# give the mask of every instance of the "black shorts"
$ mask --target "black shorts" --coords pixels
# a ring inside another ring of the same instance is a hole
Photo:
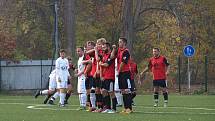
[[[94,87],[94,80],[92,76],[88,76],[87,78],[86,76],[85,85],[86,89],[92,89],[90,88]]]
[[[163,80],[153,80],[153,86],[159,87],[163,87],[163,88],[167,87],[166,80],[162,79]]]
[[[136,91],[136,87],[135,82],[134,80],[131,80],[131,89],[132,93],[134,91]]]
[[[114,82],[116,81],[112,80],[105,80],[103,81],[102,82],[102,89],[104,89],[108,91],[109,92],[113,92],[114,90]]]
[[[70,85],[71,83],[69,79],[68,78],[67,84]]]
[[[119,89],[131,89],[132,88],[131,83],[130,72],[129,71],[127,72],[120,72],[118,77]]]
[[[94,78],[94,82],[93,87],[96,88],[101,88],[102,86],[102,80],[101,82],[100,78]]]

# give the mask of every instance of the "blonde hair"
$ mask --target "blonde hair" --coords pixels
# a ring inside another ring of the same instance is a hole
[[[103,44],[106,43],[106,39],[104,38],[99,38],[98,40],[97,38],[97,43],[99,43],[99,42]]]

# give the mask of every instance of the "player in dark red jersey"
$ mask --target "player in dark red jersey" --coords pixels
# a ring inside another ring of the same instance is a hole
[[[93,90],[92,89],[94,82],[92,73],[91,73],[93,69],[92,66],[92,61],[93,61],[90,54],[87,53],[87,51],[89,51],[93,49],[94,49],[95,45],[96,44],[92,41],[88,41],[86,45],[85,60],[82,61],[82,63],[86,65],[85,68],[84,74],[86,78],[85,83],[85,85],[87,93],[87,102],[89,106],[89,109],[86,111],[92,111],[96,110],[95,99],[95,91]]]
[[[153,48],[153,56],[154,57],[150,58],[148,66],[145,68],[141,74],[142,76],[146,71],[150,70],[152,72],[153,76],[153,80],[154,94],[154,100],[155,102],[154,107],[157,107],[158,105],[159,91],[159,87],[163,87],[162,88],[164,99],[164,107],[167,107],[168,99],[168,94],[167,89],[166,78],[169,73],[169,64],[167,60],[164,56],[160,55],[160,49],[158,48]]]
[[[68,104],[68,99],[70,98],[72,91],[72,82],[71,81],[73,80],[69,79],[68,82],[68,86],[65,98],[64,104]],[[69,55],[67,58],[69,62],[69,71],[70,73],[75,70],[75,67],[72,61],[72,59]]]
[[[126,47],[127,43],[127,39],[122,37],[120,38],[119,39],[119,43],[118,41],[119,46],[117,54],[117,65],[118,71],[119,89],[121,90],[123,97],[124,107],[124,111],[123,109],[122,113],[126,113],[128,114],[132,112],[132,96],[131,92],[133,88],[131,84],[131,79],[130,74],[131,76],[130,69],[130,55],[129,51]]]
[[[115,73],[115,58],[111,58],[111,44],[106,42],[103,46],[103,52],[104,52],[102,60],[99,64],[101,66],[101,70],[100,68],[102,75],[101,73],[102,87],[102,94],[104,98],[104,108],[103,112],[106,113],[114,113],[116,112],[116,108],[117,100],[114,93],[114,89]],[[112,101],[112,109],[111,106],[111,99]]]
[[[136,90],[135,79],[137,79],[137,77],[136,77],[138,73],[137,65],[134,61],[132,57],[130,63],[131,80],[131,84],[133,88],[131,89],[134,89],[130,91],[132,91],[132,103],[133,107],[135,104],[133,99],[136,97]]]

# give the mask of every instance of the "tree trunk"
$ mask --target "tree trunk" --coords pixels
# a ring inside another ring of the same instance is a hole
[[[132,50],[133,42],[132,43],[133,39],[133,0],[123,0],[123,11],[122,22],[123,24],[122,29],[121,36],[126,37],[128,41],[127,46],[130,51]]]
[[[68,53],[72,54],[70,55],[72,56],[76,55],[75,54],[76,41],[75,40],[75,1],[77,0],[64,0],[64,12],[65,26],[66,38],[68,43],[67,45]]]

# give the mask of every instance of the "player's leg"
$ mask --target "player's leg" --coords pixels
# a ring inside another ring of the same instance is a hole
[[[66,93],[66,88],[60,88],[60,101],[59,102],[61,107],[64,107],[66,105],[64,104]]]
[[[68,99],[70,98],[72,91],[72,87],[71,83],[68,83],[68,86],[65,98],[65,102],[63,103],[68,104]],[[68,80],[68,82],[69,82],[69,81]]]
[[[167,87],[166,80],[162,80],[162,85],[161,85],[164,99],[164,107],[167,107],[168,99],[168,91]]]
[[[108,111],[111,107],[110,108],[111,104],[111,100],[107,90],[104,88],[102,90],[103,102],[103,106],[102,113],[107,113]]]
[[[112,101],[112,110],[107,113],[115,113],[116,111],[117,99],[114,92],[114,80],[111,80],[109,86],[109,91],[108,91]]]
[[[36,98],[40,95],[47,95],[48,93],[48,89],[46,90],[37,90],[34,96]]]
[[[96,102],[95,89],[95,81],[94,83],[95,79],[94,81],[93,77],[89,77],[90,81],[90,89],[91,87],[90,91],[91,89],[90,94],[90,99],[91,107],[89,111],[93,111],[96,110]]]
[[[94,85],[96,88],[95,92],[96,90],[95,96],[96,94],[96,104],[98,108],[98,110],[101,110],[103,107],[103,97],[101,93],[101,82],[100,78],[96,78],[95,81],[95,85]]]
[[[123,104],[122,95],[120,91],[121,90],[117,90],[116,92],[115,90],[115,95],[117,99],[117,107],[122,107]]]
[[[131,94],[132,98],[131,96],[132,100],[132,105],[135,106],[134,99],[136,96],[136,88],[135,81],[133,80],[131,80]]]
[[[77,92],[79,93],[79,97],[80,107],[79,106],[78,110],[86,110],[87,96],[87,94],[85,84],[85,77],[78,79]]]
[[[124,111],[123,109],[122,113],[126,113],[128,114],[132,112],[132,102],[131,89],[130,74],[130,72],[121,72],[123,73],[119,73],[119,87],[121,90],[123,97],[124,107]]]
[[[68,88],[67,83],[67,81],[60,81],[62,82],[57,82],[57,87],[60,91],[60,95],[59,93],[60,99],[59,104],[62,108],[63,107],[66,105],[64,103],[67,89]]]
[[[47,104],[47,103],[50,98],[55,92],[55,90],[49,90],[47,96],[45,98],[43,103],[46,104]]]
[[[52,95],[56,92],[57,84],[55,78],[50,78],[49,85],[49,90],[47,96],[45,98],[43,103],[46,104]]]
[[[121,90],[120,92],[118,81],[118,77],[115,78],[114,88],[114,92],[117,99],[117,107],[122,107],[123,102],[122,97]]]
[[[49,104],[53,105],[55,100],[59,97],[60,93],[60,90],[58,88],[57,90],[48,102],[48,104]]]
[[[90,91],[91,93],[90,85],[90,81],[89,77],[86,77],[85,84],[86,91],[87,99],[87,106],[90,107],[91,107],[90,100]]]
[[[154,107],[157,107],[158,106],[159,98],[159,84],[158,80],[153,80],[154,94]]]

